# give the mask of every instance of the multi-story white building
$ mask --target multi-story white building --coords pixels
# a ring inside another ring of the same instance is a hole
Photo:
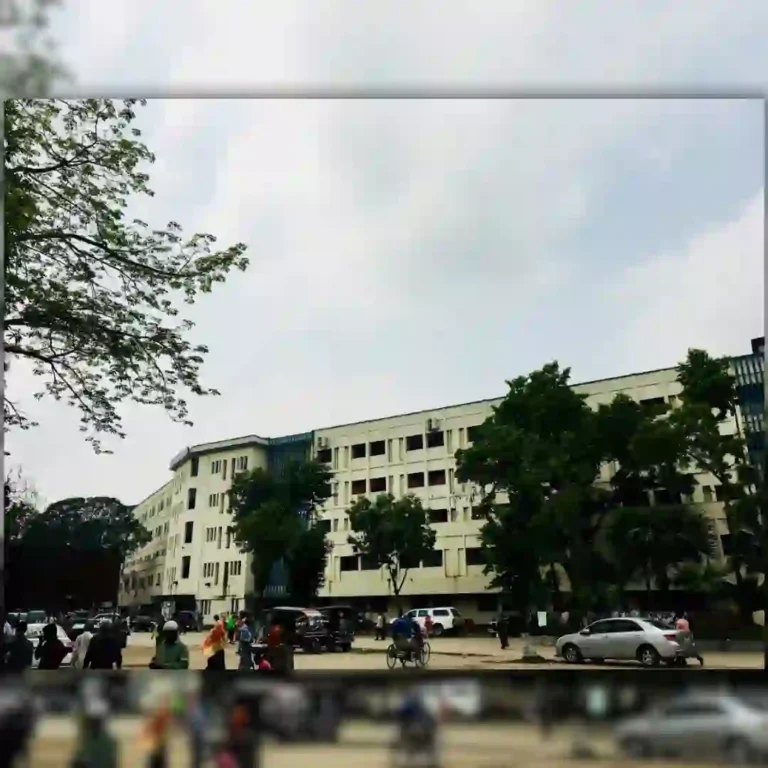
[[[148,514],[164,499],[162,543],[148,545],[126,568],[126,583],[144,578],[144,590],[125,591],[123,605],[137,605],[162,596],[195,603],[207,619],[220,610],[239,610],[251,588],[249,560],[236,549],[228,533],[227,491],[235,474],[255,467],[276,468],[288,458],[313,456],[327,463],[333,474],[333,494],[322,511],[322,522],[333,546],[320,599],[333,602],[355,601],[373,608],[384,607],[392,595],[385,573],[355,554],[349,542],[349,519],[346,511],[357,498],[388,492],[398,497],[412,492],[424,502],[437,535],[434,553],[427,561],[409,571],[402,593],[405,603],[451,605],[480,620],[495,610],[497,597],[487,589],[478,537],[481,521],[473,509],[474,489],[455,480],[455,451],[472,443],[474,429],[487,419],[500,398],[321,429],[293,437],[272,439],[252,436],[194,446],[177,455],[171,463],[172,480],[136,508],[149,527],[161,525]],[[680,388],[673,368],[574,385],[593,407],[609,402],[621,392],[641,402],[676,404]],[[699,472],[693,502],[701,504],[713,521],[713,534],[727,534],[714,478]],[[601,480],[610,480],[610,467],[604,467]],[[725,428],[736,431],[736,419]]]

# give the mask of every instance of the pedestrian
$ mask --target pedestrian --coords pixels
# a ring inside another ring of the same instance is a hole
[[[147,734],[149,746],[148,768],[166,768],[168,761],[167,757],[170,728],[173,716],[169,706],[165,703],[158,709],[151,713],[147,725]]]
[[[175,670],[185,670],[189,668],[189,652],[187,647],[179,638],[179,624],[172,620],[164,624],[161,638],[156,647],[156,653],[149,665],[150,669]]]
[[[206,670],[226,670],[225,650],[226,644],[226,632],[224,628],[224,623],[220,620],[219,616],[214,616],[214,624],[206,638],[204,639],[202,647],[203,653],[207,661]]]
[[[675,622],[675,628],[679,631],[690,632],[690,625],[686,613],[681,613],[676,617]]]
[[[85,658],[91,641],[93,637],[93,633],[86,628],[82,632],[75,640],[74,649],[72,656],[72,664],[73,668],[79,669],[83,668]]]
[[[234,644],[234,640],[235,632],[237,628],[237,616],[233,613],[229,613],[226,618],[225,626],[227,635],[227,639],[230,644]]]
[[[189,729],[191,753],[191,760],[192,768],[202,768],[206,757],[206,720],[202,702],[200,696],[192,693],[187,700],[187,705],[185,713],[187,722]]]
[[[96,633],[89,641],[85,655],[82,662],[83,669],[105,670],[122,669],[122,650],[120,641],[116,634],[114,626],[110,621],[104,621],[99,626]]]
[[[375,640],[385,640],[385,617],[383,612],[379,612],[376,619],[375,630]]]
[[[239,661],[238,670],[249,670],[253,669],[252,646],[254,635],[250,618],[247,612],[243,611],[240,614],[240,625],[238,633],[238,649]]]
[[[509,646],[509,624],[508,617],[500,610],[497,621],[497,633],[500,643],[501,650],[507,650]]]
[[[6,669],[12,672],[20,672],[32,666],[34,647],[33,643],[26,637],[27,623],[23,621],[19,621],[16,626],[15,632],[7,646]]]
[[[431,637],[433,624],[434,623],[432,617],[428,614],[425,618],[424,624],[424,628],[427,638]]]
[[[229,719],[225,744],[217,757],[216,764],[219,768],[255,768],[259,761],[257,753],[259,749],[258,730],[251,725],[251,719],[247,709],[241,705],[236,705]],[[258,726],[255,722],[253,725]]]
[[[34,652],[35,658],[39,660],[38,670],[50,670],[59,669],[68,652],[66,648],[57,635],[57,626],[54,624],[48,624],[43,627],[41,640]]]

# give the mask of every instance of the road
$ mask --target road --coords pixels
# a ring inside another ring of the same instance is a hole
[[[443,729],[441,751],[445,768],[508,768],[535,764],[540,767],[586,768],[595,762],[574,759],[569,756],[573,745],[578,736],[576,729],[572,727],[556,730],[544,739],[537,729],[529,725],[450,724]],[[388,768],[393,764],[389,746],[398,736],[391,726],[380,724],[352,722],[343,727],[339,743],[333,746],[310,744],[287,746],[266,743],[263,753],[263,768],[294,768],[305,763],[320,768],[359,768],[362,764],[369,768]],[[30,768],[57,768],[67,766],[77,737],[74,722],[63,717],[43,722],[30,755]],[[137,718],[112,719],[110,726],[120,742],[120,764],[135,766],[145,764],[147,753],[141,737],[143,723]],[[644,768],[648,764],[621,759],[616,753],[609,734],[594,735],[589,743],[597,756],[630,768]],[[170,765],[174,768],[189,765],[186,741],[181,731],[173,736]],[[656,768],[665,768],[666,762],[655,762]]]
[[[518,661],[522,656],[522,640],[512,639],[508,650],[502,650],[497,640],[490,637],[477,637],[457,638],[442,637],[431,639],[432,658],[428,667],[433,670],[567,669],[638,668],[636,663],[600,665],[568,665],[554,658],[554,647],[540,645],[535,649],[547,662],[540,664],[523,663]],[[364,636],[357,639],[353,653],[295,654],[295,670],[358,670],[377,671],[387,668],[383,654],[388,643]],[[761,653],[714,652],[705,654],[706,669],[734,670],[741,669],[763,669],[763,657]],[[128,647],[124,652],[125,668],[146,668],[153,654],[154,643],[148,633],[131,634]],[[204,633],[188,633],[182,637],[190,650],[191,669],[203,669],[206,663],[201,651]],[[227,649],[227,669],[236,669],[239,658],[233,646]],[[690,667],[692,672],[700,668],[695,661]]]

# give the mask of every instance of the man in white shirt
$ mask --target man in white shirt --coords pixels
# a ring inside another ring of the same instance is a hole
[[[86,629],[76,638],[72,655],[71,664],[73,668],[82,669],[86,654],[91,640],[94,635]]]

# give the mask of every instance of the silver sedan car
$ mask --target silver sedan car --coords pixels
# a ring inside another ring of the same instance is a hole
[[[632,757],[705,757],[725,759],[730,764],[760,763],[768,757],[768,700],[729,693],[713,693],[707,696],[700,692],[678,698],[643,715],[626,720],[616,728],[614,735],[621,751]]]
[[[691,632],[678,630],[656,620],[644,618],[612,618],[596,621],[579,632],[560,637],[556,642],[555,655],[570,663],[578,663],[587,660],[600,662],[606,659],[621,660],[635,660],[647,667],[654,667],[663,662],[671,665],[678,664],[689,658],[701,659]]]

